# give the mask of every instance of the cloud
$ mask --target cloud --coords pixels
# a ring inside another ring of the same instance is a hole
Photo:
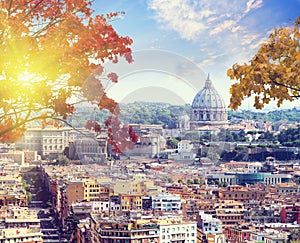
[[[162,26],[164,28],[170,29],[178,32],[182,38],[190,40],[196,40],[200,37],[202,33],[206,33],[208,31],[211,35],[220,33],[224,31],[233,29],[237,31],[238,23],[243,17],[254,9],[260,8],[263,4],[263,0],[250,0],[246,1],[238,0],[226,0],[218,1],[204,0],[200,1],[196,0],[148,0],[148,8],[154,11],[154,17]]]
[[[203,60],[199,62],[199,66],[202,67],[210,66],[215,64],[217,63],[217,59],[219,59],[219,58],[224,56],[224,54],[220,54],[216,55],[214,54],[210,54],[212,55],[208,55],[208,58],[204,59]]]
[[[212,13],[208,8],[202,11],[198,11],[195,9],[195,5],[190,5],[185,1],[179,2],[181,1],[163,0],[162,1],[154,0],[152,1],[149,1],[149,8],[154,10],[156,20],[160,23],[162,23],[162,27],[165,28],[174,30],[178,32],[182,38],[186,39],[191,40],[195,39],[195,35],[200,32],[205,30],[207,27],[201,20],[210,16]]]
[[[246,5],[247,5],[247,7],[245,11],[245,15],[246,14],[252,10],[252,9],[256,9],[261,7],[263,3],[263,0],[249,0]]]
[[[217,34],[225,30],[226,29],[232,29],[234,25],[235,25],[237,21],[233,20],[225,20],[225,21],[217,25],[216,26],[216,27],[209,32],[211,36],[212,35]]]
[[[248,54],[253,52],[253,48],[258,47],[261,42],[262,37],[258,32],[257,28],[250,28],[248,23],[250,15],[251,21],[256,21],[250,14],[255,10],[263,6],[263,0],[224,0],[220,1],[204,0],[148,0],[148,8],[153,11],[153,16],[162,28],[172,30],[178,33],[182,39],[191,40],[196,43],[199,43],[199,51],[203,54],[201,60],[199,61],[201,65],[213,65],[218,61],[224,57],[229,56],[241,56],[238,50],[242,50],[245,47],[250,46],[245,49]],[[216,52],[213,54],[208,54],[212,52]]]

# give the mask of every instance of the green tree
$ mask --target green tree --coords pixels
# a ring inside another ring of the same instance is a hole
[[[220,156],[219,154],[215,149],[211,148],[210,148],[207,153],[206,157],[213,161],[214,162],[216,162],[220,160]]]
[[[189,185],[193,184],[193,180],[189,178],[187,180],[187,185]]]
[[[194,178],[193,183],[196,184],[201,184],[201,182],[200,178]]]
[[[166,141],[168,147],[172,149],[176,149],[178,147],[178,143],[179,141],[175,138],[171,138],[167,139],[167,143]]]
[[[70,164],[70,160],[64,155],[59,155],[57,159],[57,164],[62,166],[66,166]]]
[[[185,134],[182,139],[184,140],[199,141],[200,137],[198,133],[196,132],[189,132]]]

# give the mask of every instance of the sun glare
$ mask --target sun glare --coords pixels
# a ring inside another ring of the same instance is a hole
[[[39,79],[37,75],[32,73],[30,73],[26,71],[18,75],[18,80],[19,80],[21,84],[19,85],[26,86],[30,86],[34,83],[35,83],[40,80]]]

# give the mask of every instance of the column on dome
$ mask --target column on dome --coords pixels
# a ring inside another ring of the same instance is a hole
[[[194,110],[194,119],[192,120],[198,120],[198,115],[197,112],[198,114],[197,110]]]

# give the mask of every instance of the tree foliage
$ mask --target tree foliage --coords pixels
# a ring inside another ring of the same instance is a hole
[[[92,0],[67,0],[63,1],[51,0],[8,0],[0,2],[0,81],[1,85],[0,98],[0,139],[4,142],[17,140],[24,131],[26,123],[35,120],[40,120],[49,123],[48,119],[63,120],[70,114],[74,113],[74,101],[76,97],[76,102],[87,102],[97,105],[99,109],[107,109],[114,113],[118,112],[115,101],[106,96],[105,90],[101,83],[102,78],[117,83],[117,74],[104,72],[103,63],[107,61],[118,62],[119,57],[124,57],[128,62],[132,61],[130,45],[133,41],[128,37],[120,36],[110,23],[113,19],[123,14],[122,12],[96,15],[92,9]]]
[[[104,122],[104,126],[103,129],[107,131],[108,143],[112,148],[112,152],[119,154],[127,149],[132,149],[134,148],[134,144],[138,141],[138,137],[135,133],[132,127],[133,126],[122,125],[119,120],[117,116],[109,116],[107,120]],[[97,122],[92,120],[88,120],[86,123],[85,128],[96,132],[101,132],[102,128],[100,124]]]
[[[300,146],[300,128],[299,126],[296,128],[290,128],[286,130],[281,131],[277,136],[278,140],[282,145],[290,147],[293,146]]]
[[[266,121],[273,122],[281,122],[285,120],[291,123],[299,123],[300,121],[300,110],[296,108],[291,108],[293,109],[283,109],[264,112],[258,112],[247,110],[243,111],[243,110],[236,111],[230,110],[228,115],[229,119],[233,120],[242,120],[240,119],[251,120],[261,121],[268,122]]]
[[[272,100],[277,100],[278,108],[285,99],[291,101],[300,97],[300,78],[299,74],[300,70],[300,33],[299,31],[300,17],[298,17],[293,28],[283,28],[275,29],[273,33],[269,36],[269,40],[265,43],[263,43],[258,51],[251,60],[249,64],[242,64],[244,65],[235,64],[227,71],[227,75],[232,79],[236,79],[238,82],[232,85],[230,90],[231,94],[230,104],[230,108],[237,109],[245,98],[254,95],[254,107],[258,109],[262,108]]]
[[[132,123],[145,124],[162,124],[166,128],[176,128],[178,119],[180,115],[185,114],[190,114],[190,106],[186,105],[184,106],[172,105],[164,103],[159,103],[137,102],[127,104],[120,104],[122,112],[120,114],[119,118],[123,121],[128,124]]]
[[[175,138],[171,138],[167,139],[166,143],[167,145],[170,149],[174,149],[178,148],[178,143],[179,141]]]

